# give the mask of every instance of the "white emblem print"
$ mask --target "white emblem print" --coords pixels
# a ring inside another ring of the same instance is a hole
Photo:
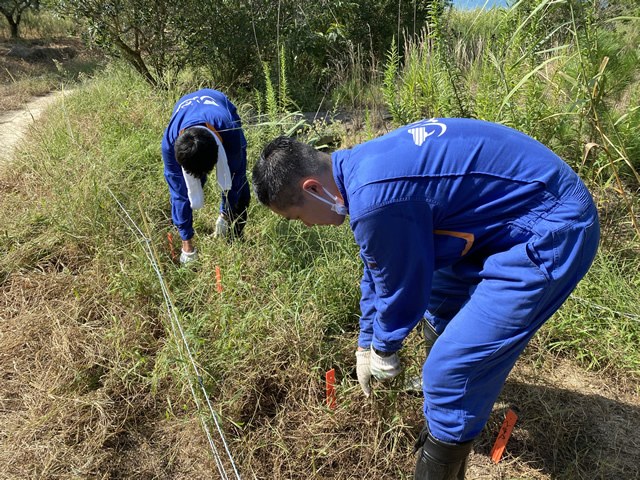
[[[411,125],[412,128],[409,128],[408,131],[413,137],[414,142],[417,146],[421,146],[427,138],[438,131],[438,137],[445,133],[447,127],[442,123],[437,122],[437,119],[424,120]]]
[[[202,103],[206,105],[211,105],[220,106],[211,96],[204,95],[206,96],[194,97],[190,98],[184,101],[177,106],[173,114],[174,115],[183,108],[190,106],[194,104],[200,104]]]

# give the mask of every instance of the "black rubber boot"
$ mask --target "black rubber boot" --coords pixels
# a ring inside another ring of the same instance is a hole
[[[414,480],[463,480],[465,476],[468,456],[471,450],[473,444],[473,440],[458,444],[445,442],[437,439],[431,435],[427,426],[425,426],[416,442],[414,453],[419,452],[414,476]]]
[[[425,318],[424,320],[423,333],[425,341],[426,358],[429,354],[433,345],[439,336],[431,323]]]
[[[230,215],[230,219],[232,226],[232,238],[241,239],[243,235],[243,231],[246,224],[247,218],[247,212],[250,202],[250,198],[240,198]]]

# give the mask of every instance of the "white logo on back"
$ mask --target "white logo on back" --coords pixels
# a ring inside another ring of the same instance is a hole
[[[442,123],[437,122],[437,119],[433,119],[425,120],[409,125],[414,128],[409,128],[408,131],[413,137],[414,142],[417,146],[421,146],[427,138],[436,132],[438,127],[440,130],[438,137],[445,133],[447,127]]]
[[[210,96],[193,97],[185,100],[176,107],[173,115],[183,108],[190,106],[194,104],[198,104],[202,103],[206,105],[210,105],[219,106],[219,104]]]

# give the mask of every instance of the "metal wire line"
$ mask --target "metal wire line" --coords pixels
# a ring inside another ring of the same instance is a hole
[[[606,307],[600,305],[585,299],[579,297],[571,294],[571,298],[575,299],[588,305],[598,310],[605,311],[619,315],[629,319],[633,321],[640,322],[640,315],[632,314],[619,311]]]
[[[201,376],[190,349],[169,290],[152,247],[152,240],[143,233],[126,209],[107,186],[107,189],[125,215],[126,219],[118,213],[118,215],[135,235],[156,274],[158,275],[166,309],[171,323],[174,339],[178,338],[176,326],[182,340],[182,345],[188,356],[207,404],[213,420],[237,479],[241,480],[236,466],[215,414]],[[195,390],[185,360],[181,358],[185,372],[194,401],[213,454],[219,473],[224,480],[228,480],[228,476],[217,448],[214,443],[209,429],[202,413],[201,405]],[[179,353],[182,358],[183,353],[179,343],[177,343]]]
[[[177,324],[184,344],[186,348],[201,388],[206,398],[213,419],[230,460],[237,478],[240,479],[236,468],[210,402],[200,375],[197,369],[175,309],[158,264],[151,248],[151,240],[143,235],[141,235],[143,241],[139,241],[152,266],[160,278],[161,287],[165,301],[165,306],[171,322],[174,338],[178,338],[175,325]],[[208,439],[220,474],[223,479],[228,480],[228,477],[217,449],[213,441],[207,424],[201,412],[201,406],[194,389],[185,362],[182,358],[184,371],[189,381],[189,385],[200,417]],[[142,234],[141,230],[124,210],[130,220],[139,233]],[[125,222],[134,234],[136,233],[130,225]],[[118,216],[124,220],[123,216]]]
[[[189,381],[189,386],[200,418],[211,448],[219,473],[224,480],[229,480],[221,460],[217,449],[211,437],[209,429],[202,413],[200,403],[194,390],[186,364],[183,359],[181,358],[186,377]],[[175,319],[178,317],[174,314],[175,310],[168,291],[163,281],[161,281],[161,287],[163,294],[165,306],[170,320],[174,338],[178,338],[175,325]],[[142,235],[142,241],[138,240],[151,264],[158,275],[162,277],[162,273],[158,270],[155,258],[150,248],[150,240]],[[118,215],[125,223],[135,235],[136,233],[123,216],[118,213]],[[182,353],[180,349],[180,344],[176,343],[180,356],[182,357]],[[136,224],[131,220],[138,232],[142,233]],[[215,422],[215,415],[212,411],[212,416]],[[199,376],[201,388],[204,388],[201,381]],[[131,218],[125,210],[128,217]]]

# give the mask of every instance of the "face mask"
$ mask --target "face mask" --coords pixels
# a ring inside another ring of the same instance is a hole
[[[314,197],[326,204],[331,205],[331,210],[341,215],[345,215],[348,214],[348,210],[346,206],[341,203],[338,197],[332,195],[326,188],[322,187],[325,193],[331,198],[332,198],[333,202],[331,202],[321,197],[310,191],[306,190],[305,191]]]

